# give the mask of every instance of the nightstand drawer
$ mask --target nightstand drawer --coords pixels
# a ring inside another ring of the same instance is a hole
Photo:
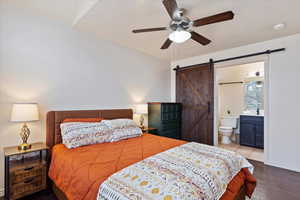
[[[23,168],[15,170],[10,173],[10,182],[12,185],[17,184],[34,177],[41,176],[46,174],[46,166],[42,164],[39,165],[27,166]]]
[[[37,177],[28,178],[23,181],[11,186],[11,195],[12,199],[16,199],[38,191],[42,190],[46,188],[46,177],[44,176],[35,176]]]

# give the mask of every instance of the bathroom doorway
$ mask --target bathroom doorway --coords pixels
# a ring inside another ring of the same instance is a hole
[[[265,107],[266,103],[265,92],[265,61],[256,61],[251,63],[218,67],[215,68],[215,108],[216,112],[215,117],[215,145],[229,150],[237,152],[250,159],[264,162],[265,135],[264,131],[265,121]]]

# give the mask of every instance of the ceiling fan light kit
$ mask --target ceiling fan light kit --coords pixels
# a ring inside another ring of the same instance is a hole
[[[176,30],[178,31],[174,31],[170,33],[169,38],[172,42],[178,43],[182,43],[190,39],[191,37],[191,33],[187,31],[183,30]]]
[[[167,49],[173,42],[178,43],[182,43],[190,39],[192,39],[197,42],[203,45],[207,45],[212,41],[192,30],[192,27],[198,27],[215,23],[216,23],[234,19],[234,13],[231,11],[225,12],[215,15],[207,17],[192,21],[188,17],[184,16],[185,10],[178,7],[176,0],[163,0],[162,2],[168,13],[171,19],[171,21],[168,27],[153,28],[133,30],[133,33],[141,33],[157,31],[171,30],[172,31],[169,35],[168,39],[164,43],[160,49]]]

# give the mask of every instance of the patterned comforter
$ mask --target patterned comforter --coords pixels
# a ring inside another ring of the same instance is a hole
[[[253,166],[242,156],[233,152],[214,147],[192,142],[171,149],[148,158],[132,165],[114,174],[101,184],[98,194],[98,200],[155,200],[159,199],[166,200],[216,200],[220,198],[226,190],[227,185],[242,168],[249,168],[250,172],[253,172]]]

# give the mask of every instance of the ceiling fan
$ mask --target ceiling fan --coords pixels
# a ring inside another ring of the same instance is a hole
[[[182,43],[186,41],[190,38],[199,43],[203,45],[208,45],[211,41],[205,37],[199,34],[192,30],[192,27],[197,27],[215,23],[216,23],[234,19],[234,13],[231,11],[226,12],[211,16],[192,21],[188,17],[184,16],[185,10],[178,7],[176,0],[164,0],[162,1],[171,19],[171,23],[170,21],[169,27],[164,27],[152,28],[132,30],[133,33],[142,33],[147,32],[160,31],[171,30],[169,37],[164,43],[160,49],[167,49],[173,42],[178,43]]]

